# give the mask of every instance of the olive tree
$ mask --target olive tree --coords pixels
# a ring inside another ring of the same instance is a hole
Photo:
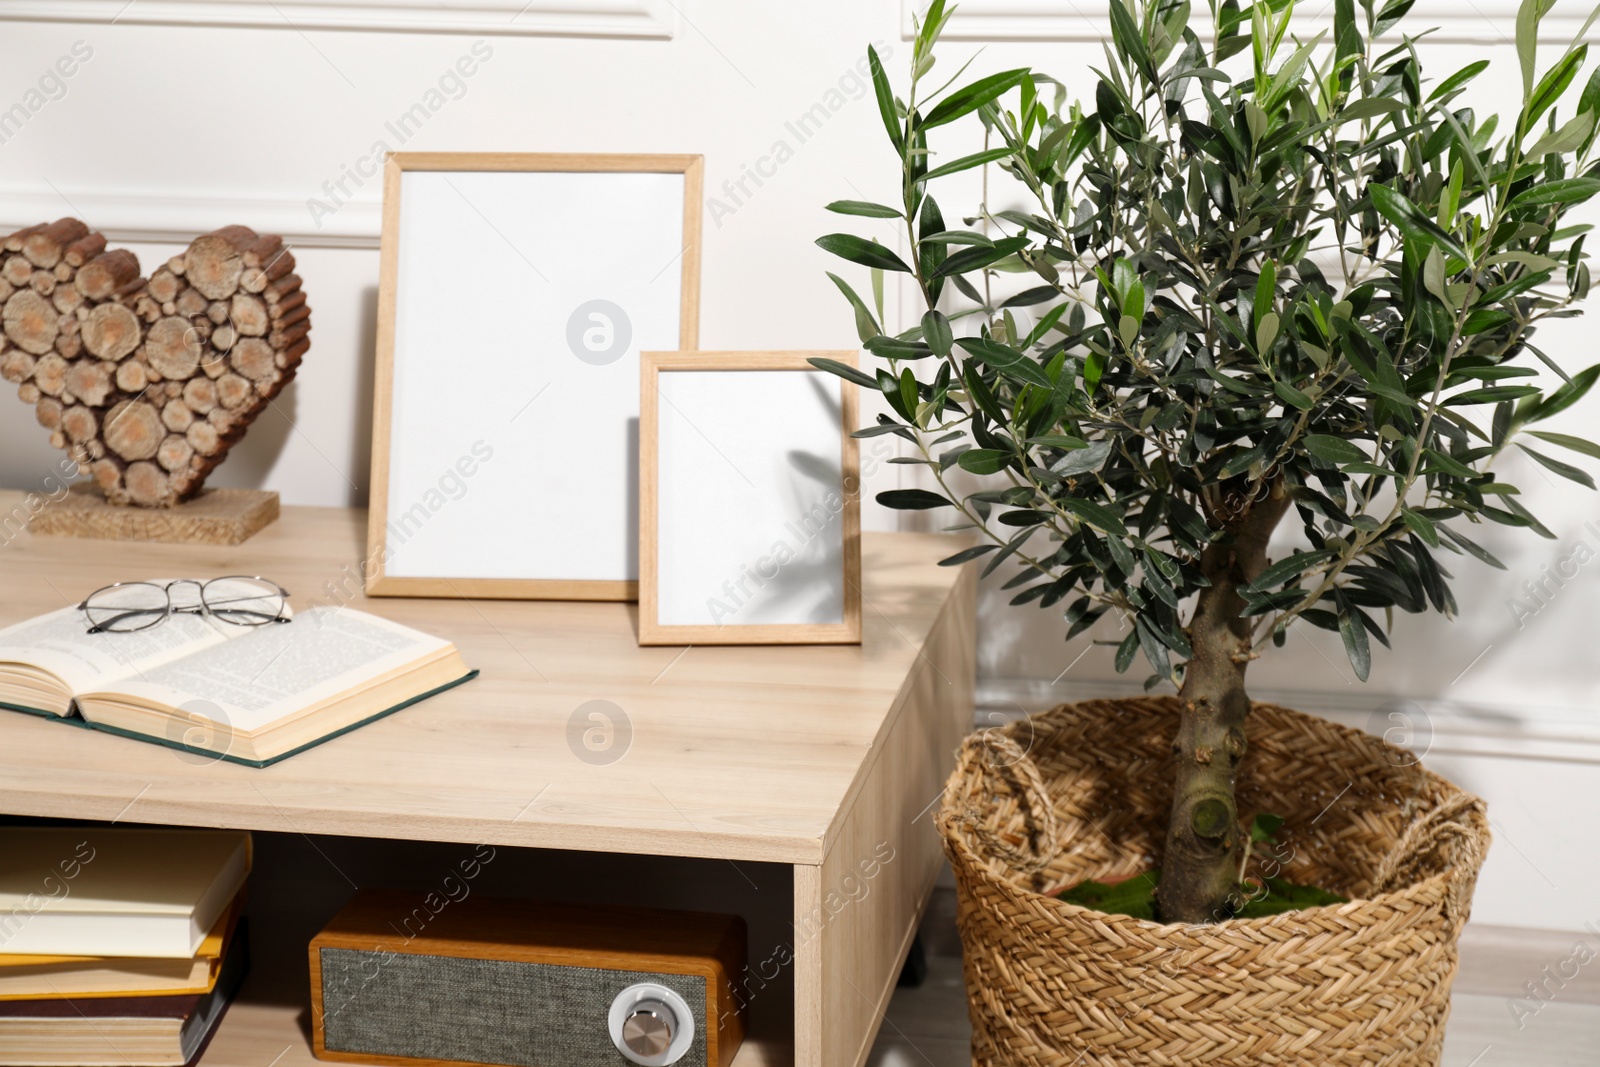
[[[1516,22],[1522,98],[1511,117],[1481,116],[1458,101],[1487,60],[1431,81],[1400,22],[1411,1],[1335,0],[1331,30],[1296,37],[1293,0],[1213,3],[1208,34],[1195,31],[1188,1],[1109,0],[1110,40],[1087,102],[1071,101],[1063,84],[1024,68],[932,89],[935,45],[952,11],[936,0],[915,33],[910,80],[900,97],[869,48],[878,110],[901,172],[899,203],[837,201],[829,209],[896,228],[887,243],[845,232],[819,238],[822,248],[872,271],[879,298],[871,304],[837,275],[865,347],[885,362],[871,374],[819,359],[816,364],[882,393],[890,413],[858,435],[894,434],[908,441],[940,490],[902,488],[877,497],[894,509],[952,509],[983,541],[944,562],[1015,566],[1014,603],[1064,611],[1070,639],[1110,613],[1126,628],[1114,658],[1121,671],[1140,658],[1179,694],[1174,797],[1157,900],[1163,921],[1201,922],[1231,915],[1247,834],[1235,805],[1235,772],[1246,747],[1246,667],[1298,622],[1338,632],[1357,676],[1368,677],[1371,641],[1386,644],[1395,611],[1454,613],[1451,581],[1460,556],[1501,566],[1467,531],[1486,521],[1551,535],[1491,465],[1512,446],[1556,474],[1593,488],[1589,475],[1548,448],[1600,456],[1594,443],[1529,428],[1575,403],[1595,381],[1600,365],[1572,371],[1532,341],[1539,321],[1572,314],[1590,286],[1583,226],[1563,222],[1570,209],[1600,192],[1593,149],[1600,75],[1579,81],[1587,47],[1577,43],[1538,74],[1534,46],[1545,2],[1526,0]],[[1017,208],[949,218],[933,196],[938,178],[987,164],[1010,177],[993,182]],[[911,330],[886,333],[880,293],[885,272],[905,274],[926,312]],[[936,145],[955,121],[982,122],[987,149],[947,161]],[[1299,546],[1271,560],[1269,538],[1291,515]],[[952,486],[955,467],[982,478],[972,493]]]

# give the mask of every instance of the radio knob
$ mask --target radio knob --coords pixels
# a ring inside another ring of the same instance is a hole
[[[616,996],[609,1011],[609,1028],[613,1043],[626,1059],[643,1067],[668,1067],[684,1057],[693,1041],[695,1024],[694,1015],[687,1002],[676,991],[656,983],[645,982],[629,986]]]
[[[670,1047],[675,1027],[675,1018],[660,1005],[652,1002],[644,1002],[637,1006],[624,1023],[623,1036],[625,1042],[631,1050],[643,1057],[652,1058],[658,1057]]]

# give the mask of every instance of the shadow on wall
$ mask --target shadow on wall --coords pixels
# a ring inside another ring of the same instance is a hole
[[[356,393],[350,419],[351,456],[354,467],[352,478],[360,489],[356,498],[349,502],[355,507],[366,507],[370,484],[372,441],[372,414],[374,403],[376,328],[378,288],[370,285],[361,292],[357,356],[360,365],[356,380]]]
[[[286,387],[261,414],[206,484],[217,487],[261,488],[267,484],[292,436],[302,431],[302,420],[313,417],[298,402],[303,376]],[[377,288],[371,285],[361,291],[357,350],[359,362],[348,407],[342,413],[349,450],[336,450],[350,456],[350,469],[342,474],[352,485],[347,505],[366,507],[371,464],[372,411],[374,396]]]
[[[242,439],[232,447],[224,461],[207,481],[209,487],[259,488],[263,486],[292,434],[300,383],[297,379],[288,385],[255,419]]]

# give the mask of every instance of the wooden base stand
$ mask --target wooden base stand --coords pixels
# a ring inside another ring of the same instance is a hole
[[[92,483],[77,483],[65,497],[44,507],[29,521],[28,530],[37,535],[148,542],[224,545],[237,545],[279,518],[279,498],[276,492],[227,488],[205,489],[193,500],[167,508],[146,508],[110,505]]]

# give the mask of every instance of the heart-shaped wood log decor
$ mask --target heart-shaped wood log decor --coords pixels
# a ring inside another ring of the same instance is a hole
[[[126,250],[106,250],[106,240],[75,218],[21,230],[0,242],[0,376],[19,385],[19,398],[36,406],[37,420],[113,503],[165,508],[193,497],[262,410],[292,378],[309,345],[310,314],[293,259],[280,238],[233,225],[203,236],[145,280],[136,257]]]

